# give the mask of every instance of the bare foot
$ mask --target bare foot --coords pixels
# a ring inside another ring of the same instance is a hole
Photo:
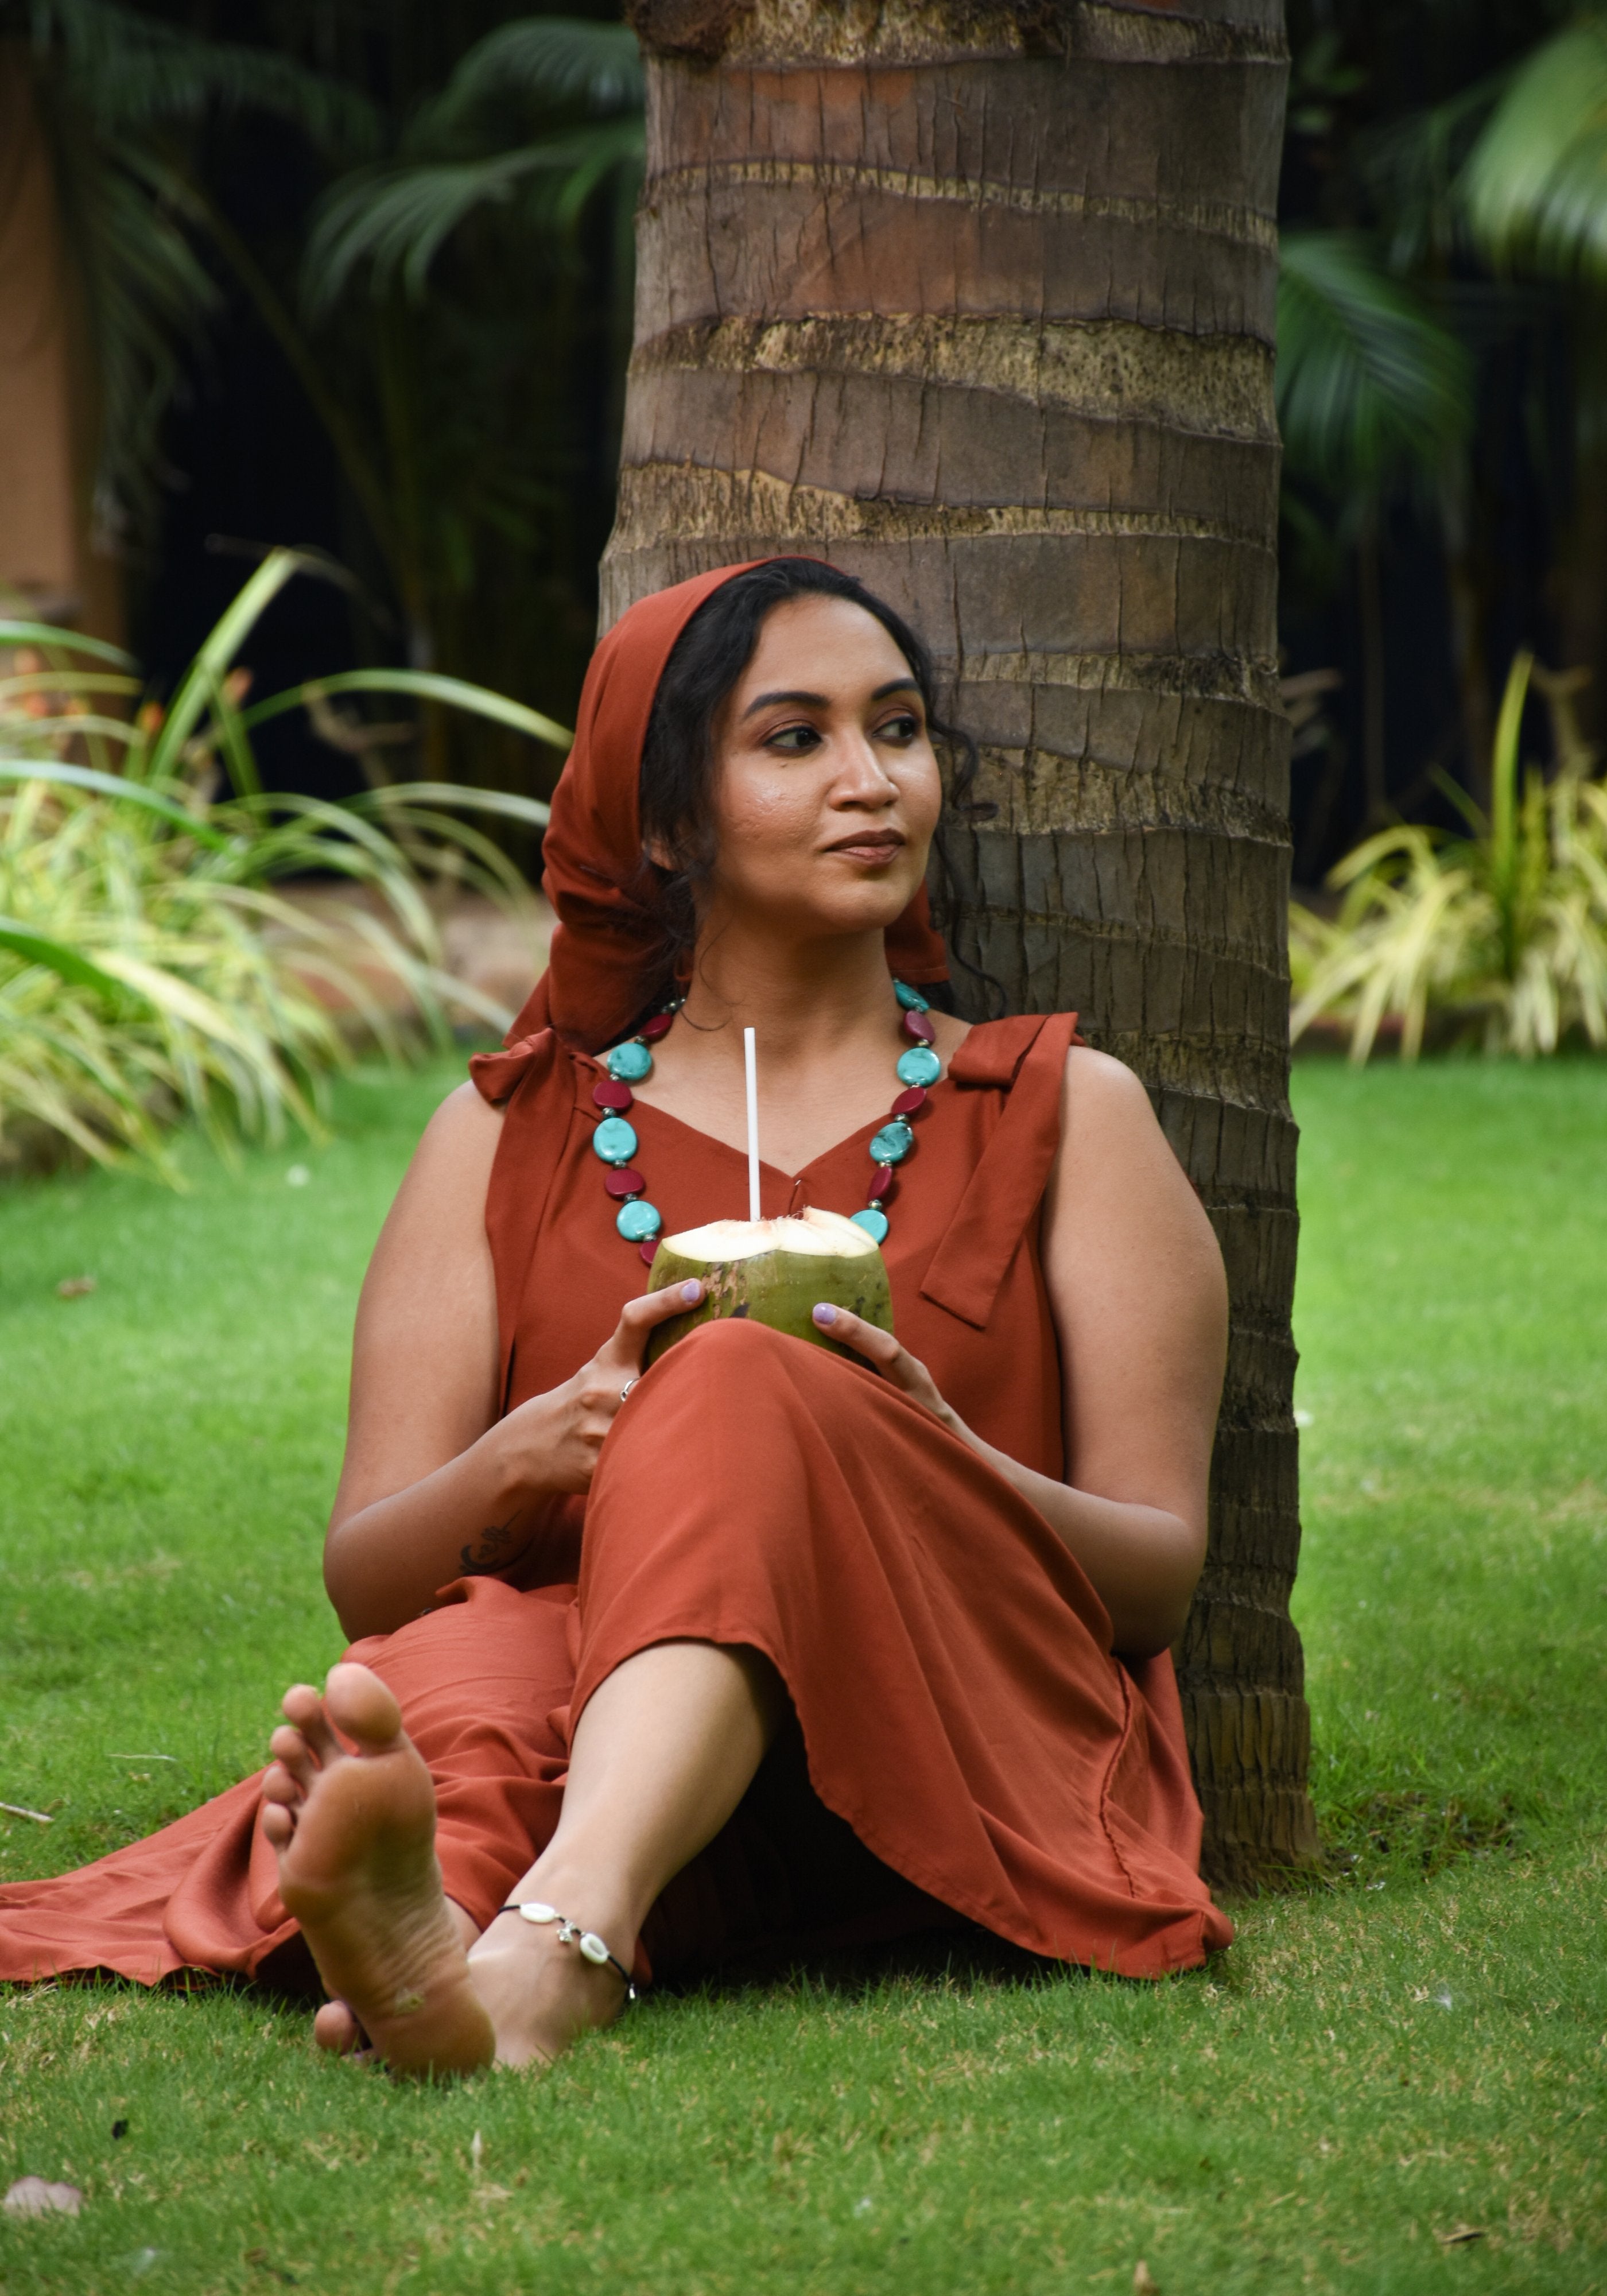
[[[622,2013],[627,1997],[625,1981],[612,1967],[585,1959],[574,1943],[560,1945],[553,1925],[529,1923],[517,1913],[497,1916],[470,1951],[469,1962],[476,1992],[490,2015],[496,2034],[497,2062],[515,2067],[554,2062],[586,2031],[613,2023]],[[584,1890],[559,1902],[561,1910],[585,1920],[588,1895]],[[545,1890],[531,1888],[518,1893],[530,1898],[545,1897]],[[604,1926],[602,1932],[611,1946],[615,1931]]]
[[[470,2071],[490,2062],[495,2046],[491,2023],[476,1993],[434,1855],[435,1800],[428,1771],[401,1728],[400,1711],[389,1690],[365,1667],[343,1663],[331,1669],[323,1699],[305,1685],[291,1689],[283,1702],[288,1723],[270,1741],[275,1760],[264,1781],[263,1831],[277,1852],[281,1896],[302,1930],[332,2002],[320,2013],[315,2033],[322,2045],[345,2053],[355,2045],[359,2025],[377,2054],[396,2070],[436,2074]],[[334,1734],[337,1729],[357,1748],[349,1754]]]

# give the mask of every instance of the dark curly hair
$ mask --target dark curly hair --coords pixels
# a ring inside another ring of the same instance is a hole
[[[656,986],[660,999],[683,970],[697,936],[697,891],[707,881],[715,858],[714,796],[715,726],[718,713],[751,660],[766,618],[776,607],[797,596],[817,595],[846,599],[880,621],[908,664],[923,703],[929,732],[947,755],[950,769],[945,811],[949,817],[971,818],[985,810],[968,802],[979,760],[970,735],[943,721],[938,713],[935,675],[929,649],[898,613],[857,578],[816,558],[788,557],[770,561],[734,577],[710,594],[683,628],[660,677],[644,745],[638,789],[645,879],[668,946],[665,971]],[[941,826],[935,842],[940,866],[950,875]],[[668,868],[653,863],[649,849],[655,845],[672,857]],[[949,1002],[940,988],[935,1002]]]

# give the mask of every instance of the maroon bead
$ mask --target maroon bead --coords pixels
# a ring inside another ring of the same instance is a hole
[[[592,1096],[596,1106],[622,1114],[633,1105],[634,1096],[627,1084],[606,1078],[594,1086]]]
[[[645,1265],[651,1267],[656,1256],[658,1246],[656,1239],[651,1239],[642,1242],[638,1247],[641,1259]]]
[[[909,1118],[922,1107],[928,1096],[926,1088],[916,1086],[902,1091],[892,1105],[891,1115],[896,1118]]]
[[[888,1197],[895,1184],[895,1168],[884,1165],[875,1168],[873,1176],[872,1201],[880,1201]]]
[[[911,1010],[903,1014],[903,1025],[907,1034],[922,1043],[931,1045],[935,1040],[935,1031],[928,1014]]]
[[[605,1175],[604,1183],[606,1191],[610,1196],[617,1199],[630,1198],[645,1193],[646,1184],[643,1176],[632,1167],[611,1168]]]
[[[673,1014],[660,1013],[649,1020],[636,1033],[642,1039],[650,1043],[658,1041],[668,1034],[673,1024]]]

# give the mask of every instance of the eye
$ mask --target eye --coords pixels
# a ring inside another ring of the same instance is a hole
[[[881,724],[876,730],[880,737],[890,740],[901,746],[906,746],[919,737],[922,730],[921,721],[914,712],[904,709]]]
[[[821,736],[815,726],[806,722],[783,726],[765,737],[764,746],[781,750],[783,754],[799,755],[806,754],[819,745]]]

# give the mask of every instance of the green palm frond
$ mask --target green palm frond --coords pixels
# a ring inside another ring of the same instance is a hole
[[[95,356],[100,425],[96,494],[101,521],[110,527],[148,527],[155,512],[162,467],[160,428],[181,380],[187,352],[219,309],[222,299],[160,189],[160,162],[130,141],[114,152],[69,111],[53,122],[58,188],[63,219],[77,257]]]
[[[365,97],[270,50],[207,39],[106,0],[34,0],[27,53],[52,153],[58,200],[81,282],[95,352],[100,430],[96,493],[100,519],[109,528],[151,525],[161,486],[161,425],[196,343],[221,306],[221,296],[194,247],[194,201],[180,160],[181,136],[204,120],[249,111],[285,119],[326,153],[367,158],[378,145],[377,116]]]
[[[1310,230],[1283,234],[1277,308],[1276,401],[1291,469],[1349,494],[1372,490],[1408,473],[1433,474],[1467,435],[1472,422],[1472,373],[1466,349],[1414,290],[1385,270],[1372,243],[1359,234]]]
[[[476,209],[522,201],[536,228],[567,233],[603,180],[614,175],[628,184],[641,167],[644,77],[635,37],[625,27],[557,17],[519,20],[496,29],[465,54],[439,96],[419,109],[402,136],[398,161],[348,176],[329,193],[317,216],[303,264],[303,300],[309,316],[327,317],[361,267],[369,266],[372,292],[381,298],[398,283],[416,299],[442,245]],[[541,117],[556,120],[545,134],[513,133],[511,113],[527,128]],[[565,125],[578,109],[594,115],[588,125]]]
[[[365,157],[378,146],[379,128],[374,107],[357,88],[313,71],[272,49],[207,38],[107,0],[33,0],[32,45],[40,65],[56,65],[74,100],[103,134],[120,139],[238,111],[278,117],[327,153]]]
[[[1498,265],[1526,264],[1542,272],[1566,276],[1579,271],[1607,275],[1607,17],[1590,12],[1546,38],[1518,69],[1464,163],[1459,186],[1470,228],[1481,249]]]
[[[548,216],[560,227],[567,226],[604,175],[638,160],[642,146],[641,126],[632,120],[557,135],[481,158],[419,163],[365,171],[343,179],[321,206],[303,260],[303,293],[309,316],[324,317],[341,298],[359,267],[371,265],[371,291],[380,297],[399,282],[414,298],[422,294],[430,266],[444,242],[477,208],[506,204],[532,178],[542,183]]]
[[[505,102],[512,92],[555,108],[580,104],[598,114],[640,111],[644,99],[644,75],[637,37],[625,26],[564,17],[521,19],[501,26],[485,37],[461,60],[434,111],[434,119],[443,125],[481,105]]]
[[[1455,252],[1465,234],[1460,184],[1461,172],[1482,127],[1505,90],[1505,74],[1481,80],[1436,103],[1383,123],[1359,140],[1359,171],[1383,219],[1387,266],[1397,275],[1408,275],[1431,260],[1442,264]]]

